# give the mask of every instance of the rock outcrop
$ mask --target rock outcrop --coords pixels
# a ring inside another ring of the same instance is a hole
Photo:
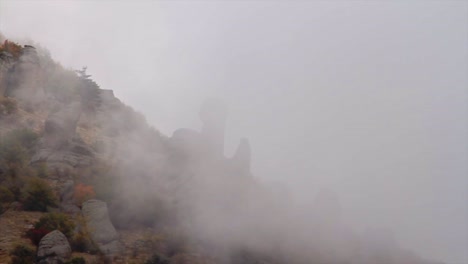
[[[5,95],[15,97],[23,101],[36,103],[45,100],[45,93],[42,86],[42,68],[40,67],[39,58],[35,48],[29,45],[25,45],[19,58],[18,62],[14,64],[10,71],[11,72],[8,76],[7,85]]]
[[[65,262],[69,258],[71,254],[71,248],[69,243],[67,239],[64,234],[57,230],[54,230],[42,238],[38,246],[37,257],[39,264],[57,264]]]
[[[14,64],[14,59],[12,54],[6,51],[2,51],[1,53],[0,51],[0,96],[4,96],[6,92],[8,82],[8,78],[7,78],[9,70],[11,69]]]
[[[61,211],[71,214],[76,214],[80,213],[80,209],[79,208],[74,202],[73,195],[74,197],[74,184],[73,180],[67,180],[62,185],[60,189],[60,207]]]
[[[82,213],[85,219],[87,227],[91,235],[92,240],[96,243],[99,248],[101,252],[107,255],[114,255],[118,253],[120,249],[120,244],[118,240],[118,236],[117,232],[109,218],[107,204],[99,200],[93,199],[87,201],[83,203],[82,208]]]
[[[81,111],[81,106],[79,102],[75,102],[62,108],[50,114],[45,122],[44,127],[44,136],[49,142],[49,144],[58,145],[63,144],[72,139],[75,135],[77,123],[80,117]]]
[[[80,117],[81,109],[80,103],[76,102],[66,107],[64,107],[50,114],[44,125],[44,135],[38,145],[36,153],[32,158],[31,163],[44,162],[48,164],[49,168],[58,169],[59,171],[68,170],[73,168],[86,166],[91,164],[95,153],[90,148],[75,135],[77,123]]]

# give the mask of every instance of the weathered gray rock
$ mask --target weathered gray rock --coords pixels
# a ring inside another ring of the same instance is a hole
[[[80,117],[81,111],[81,106],[79,102],[75,102],[54,112],[50,114],[45,122],[44,132],[45,136],[52,142],[48,142],[49,144],[53,143],[60,144],[64,141],[71,140],[75,135],[77,123]]]
[[[36,103],[44,100],[45,96],[44,90],[41,82],[43,73],[43,69],[40,65],[39,58],[35,48],[31,46],[25,46],[22,51],[20,56],[16,63],[11,68],[8,73],[8,79],[5,94],[29,103]]]
[[[60,189],[60,200],[63,202],[69,202],[73,200],[74,188],[74,181],[72,180],[68,180],[63,183]]]
[[[50,170],[65,175],[74,168],[88,166],[92,164],[94,156],[93,150],[77,138],[63,144],[63,145],[53,149],[53,144],[47,144],[48,140],[41,139],[36,152],[31,159],[31,164],[42,162],[46,162]]]
[[[71,248],[67,239],[64,234],[57,230],[55,230],[43,237],[39,243],[38,248],[37,256],[39,264],[57,264],[65,262],[69,258],[71,254]]]
[[[14,60],[13,55],[8,52],[4,51],[0,52],[0,94],[1,96],[5,95],[7,88],[8,80],[7,76],[10,69],[11,68],[12,68],[14,64]]]
[[[104,254],[109,255],[113,255],[117,254],[120,250],[120,245],[118,241],[118,236],[117,232],[109,218],[107,204],[101,200],[92,199],[83,203],[82,208],[82,213],[85,218],[87,227],[91,235],[92,240],[97,244],[99,248]]]
[[[71,214],[76,214],[80,213],[80,211],[79,207],[74,204],[74,198],[73,200],[74,190],[74,184],[73,180],[68,180],[60,186],[60,210],[63,212]]]
[[[93,150],[82,141],[76,134],[77,123],[80,117],[81,110],[81,106],[79,102],[75,102],[69,106],[50,114],[45,122],[44,129],[44,135],[38,145],[36,152],[31,159],[31,163],[43,162],[47,162],[50,169],[61,171],[66,171],[78,167],[82,167],[90,165],[93,160],[94,154]]]

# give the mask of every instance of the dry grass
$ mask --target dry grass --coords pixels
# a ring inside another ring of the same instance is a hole
[[[29,245],[34,248],[35,246],[31,243],[29,239],[24,237],[25,232],[32,227],[35,222],[39,220],[39,218],[45,213],[37,212],[15,211],[9,210],[0,216],[0,264],[6,264],[10,262],[9,252],[13,249],[15,245],[20,244],[25,244]]]

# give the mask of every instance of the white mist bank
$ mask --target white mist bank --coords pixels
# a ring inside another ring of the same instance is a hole
[[[240,137],[248,137],[252,147],[252,173],[265,182],[276,182],[300,203],[300,211],[308,211],[320,189],[333,189],[341,201],[343,220],[361,234],[367,229],[391,230],[399,244],[429,258],[457,264],[467,262],[468,228],[467,188],[468,184],[467,100],[467,4],[461,1],[394,3],[355,2],[350,3],[182,2],[153,2],[125,3],[1,1],[0,6],[0,30],[7,36],[14,38],[30,38],[48,48],[56,59],[66,66],[78,69],[85,65],[102,88],[114,90],[117,96],[146,115],[149,122],[169,136],[179,127],[198,128],[200,123],[197,115],[201,101],[208,96],[222,97],[230,107],[230,115],[227,121],[226,156],[232,156]]]

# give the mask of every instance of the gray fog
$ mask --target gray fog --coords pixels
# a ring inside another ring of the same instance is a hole
[[[468,1],[458,1],[164,1],[0,1],[0,30],[7,38],[37,43],[49,50],[53,58],[68,68],[79,69],[84,65],[101,88],[114,90],[117,97],[146,116],[149,123],[166,135],[181,127],[201,128],[197,113],[206,97],[220,97],[229,107],[225,155],[231,156],[241,137],[249,138],[252,148],[252,170],[255,177],[294,198],[307,211],[318,191],[325,188],[336,192],[343,208],[343,217],[358,232],[374,229],[389,230],[400,244],[427,258],[455,264],[468,263]]]

